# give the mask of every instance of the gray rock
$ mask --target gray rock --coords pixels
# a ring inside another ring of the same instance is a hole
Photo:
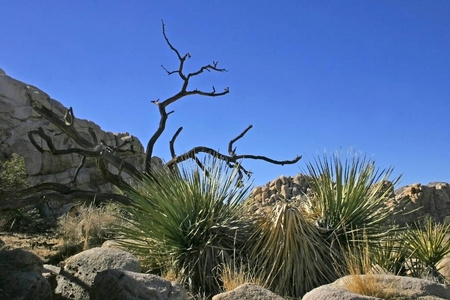
[[[211,300],[236,300],[234,299],[251,300],[255,299],[262,300],[283,300],[283,298],[264,288],[254,284],[248,283],[242,285],[231,291],[219,294],[214,296]]]
[[[62,118],[68,109],[57,101],[52,99],[44,92],[35,87],[17,80],[0,72],[0,133],[0,159],[10,158],[14,152],[24,158],[29,181],[31,185],[46,182],[54,182],[66,184],[71,181],[81,160],[78,154],[52,155],[44,142],[38,136],[36,139],[37,143],[46,150],[42,154],[30,142],[28,133],[41,127],[51,137],[56,149],[66,149],[79,146],[69,138],[34,110],[33,107],[44,107],[50,110]],[[121,147],[121,156],[138,168],[142,170],[144,159],[144,148],[137,138],[127,133],[118,134],[104,131],[97,125],[91,121],[75,118],[73,126],[77,129],[82,136],[93,142],[89,129],[93,130],[99,141],[103,140],[108,146],[115,147],[122,145],[125,140],[129,142],[125,147]],[[84,166],[78,174],[76,184],[78,189],[105,192],[112,192],[112,186],[102,176],[96,165],[95,159],[87,159]],[[58,212],[59,208],[56,203],[51,203],[53,211]],[[152,164],[159,164],[157,159],[152,159]],[[74,110],[76,118],[76,108]]]
[[[391,298],[409,299],[413,300],[416,299],[439,300],[450,299],[450,287],[446,286],[422,279],[408,277],[404,277],[392,275],[360,275],[357,277],[364,279],[378,287],[377,290],[389,291]],[[331,284],[319,287],[305,294],[302,300],[357,300],[380,299],[375,297],[361,295],[348,291],[347,288],[348,282],[354,280],[352,276],[350,275],[339,279]]]
[[[4,250],[0,251],[0,299],[31,300],[49,300],[53,299],[50,283],[42,276],[43,264],[40,258],[29,252],[18,249],[13,250]]]
[[[140,266],[139,262],[135,256],[122,250],[111,248],[92,248],[69,258],[66,262],[64,267],[56,278],[57,284],[55,291],[55,295],[56,299],[66,299],[89,300],[89,292],[96,276],[100,272],[110,269],[122,269],[140,273]]]
[[[188,299],[187,295],[183,288],[176,282],[171,282],[155,275],[138,273],[117,269],[103,271],[97,274],[90,292],[90,300],[101,300],[105,299],[112,300],[183,300]]]
[[[372,300],[379,299],[381,298],[366,296],[362,295],[353,293],[343,288],[331,285],[324,285],[313,290],[307,293],[303,296],[302,300]]]

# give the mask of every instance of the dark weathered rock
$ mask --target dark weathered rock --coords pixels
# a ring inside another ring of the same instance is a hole
[[[42,276],[43,264],[40,258],[33,254],[23,250],[17,249],[15,250],[4,250],[0,251],[0,299],[10,299],[45,300],[49,300],[53,299],[51,286],[47,280]]]
[[[223,293],[216,295],[211,299],[216,300],[233,300],[237,299],[246,300],[251,300],[255,299],[264,300],[283,300],[283,298],[264,288],[254,284],[248,283],[242,285],[231,291]]]
[[[89,300],[89,292],[96,276],[99,272],[111,269],[122,269],[140,273],[140,266],[139,262],[135,256],[122,250],[110,248],[93,248],[80,253],[68,259],[57,277],[57,286],[55,290],[55,295],[56,299],[66,299]]]
[[[101,300],[105,299],[112,300],[183,300],[188,299],[187,295],[182,287],[178,283],[169,281],[155,275],[132,272],[118,269],[103,271],[97,274],[90,292],[90,300]]]

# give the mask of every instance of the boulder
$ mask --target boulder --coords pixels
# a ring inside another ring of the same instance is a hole
[[[264,288],[254,284],[248,283],[241,285],[234,290],[216,295],[211,300],[233,300],[237,299],[246,300],[251,300],[255,299],[262,300],[283,300],[284,298]]]
[[[89,293],[95,278],[98,273],[109,269],[122,269],[135,272],[140,272],[140,266],[139,262],[135,256],[129,253],[119,249],[109,248],[99,248],[89,249],[71,257],[65,262],[65,266],[56,277],[57,285],[55,292],[55,299],[66,299],[89,300]]]
[[[412,299],[443,300],[450,299],[450,287],[444,285],[418,278],[406,277],[391,275],[350,275],[339,279],[333,283],[319,287],[305,294],[302,300],[358,300],[381,299],[376,297],[362,295],[348,290],[349,284],[355,280],[362,282],[366,286],[373,286],[375,291],[382,291],[386,292],[386,297],[394,299]],[[356,280],[354,276],[358,276]]]
[[[114,300],[183,300],[188,299],[187,295],[183,288],[178,283],[169,281],[155,275],[138,273],[119,269],[113,269],[100,272],[96,276],[90,292],[90,300],[101,300],[105,299]]]
[[[51,137],[55,147],[59,149],[74,148],[78,146],[75,142],[35,111],[34,107],[45,107],[63,119],[68,109],[41,90],[33,86],[17,80],[7,75],[2,71],[0,77],[0,160],[9,159],[14,152],[24,158],[29,182],[32,185],[45,182],[51,182],[67,184],[73,179],[81,160],[81,156],[75,153],[60,155],[53,155],[44,141],[35,135],[37,144],[45,149],[42,153],[32,144],[28,136],[29,132],[42,128],[47,135]],[[91,121],[75,118],[73,125],[83,137],[93,142],[93,138],[90,131],[94,132],[98,141],[102,141],[108,146],[114,148],[127,142],[120,150],[120,156],[139,169],[143,169],[144,159],[144,148],[137,138],[127,133],[115,133],[104,131],[96,124]],[[103,192],[112,192],[113,186],[103,177],[96,164],[96,159],[89,158],[84,162],[84,167],[80,169],[75,183],[78,189]],[[67,208],[59,207],[59,203],[50,203],[52,210],[58,214],[64,213]],[[152,163],[160,163],[156,158]],[[76,117],[76,107],[74,111]]]
[[[14,250],[4,250],[0,251],[0,299],[10,299],[45,300],[49,300],[53,299],[52,290],[49,282],[42,276],[43,268],[43,261],[36,255],[26,251],[18,249]]]

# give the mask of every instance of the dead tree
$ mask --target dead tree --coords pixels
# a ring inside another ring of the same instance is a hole
[[[79,134],[74,126],[75,117],[72,108],[68,109],[63,119],[50,110],[40,105],[34,107],[35,111],[54,125],[64,134],[73,140],[79,147],[64,149],[56,149],[51,138],[42,128],[29,132],[28,136],[33,145],[41,152],[45,150],[39,145],[43,142],[53,155],[62,155],[76,153],[83,157],[72,182],[75,182],[79,171],[83,166],[86,158],[95,158],[101,172],[107,181],[120,188],[126,188],[130,185],[122,178],[125,174],[136,180],[141,180],[144,174],[152,174],[151,163],[154,146],[165,129],[168,118],[174,111],[168,111],[169,105],[188,96],[196,95],[210,97],[220,97],[229,93],[228,87],[219,92],[214,87],[209,91],[197,89],[191,89],[189,85],[192,78],[200,75],[205,72],[227,72],[225,68],[219,68],[217,60],[200,67],[196,72],[186,73],[184,68],[187,60],[192,56],[188,53],[183,55],[172,45],[167,36],[164,23],[162,23],[162,31],[165,41],[170,49],[176,54],[179,64],[177,70],[169,70],[162,66],[167,75],[177,75],[181,80],[181,89],[174,95],[164,100],[150,101],[157,106],[160,116],[159,126],[146,145],[144,171],[140,171],[133,165],[120,157],[120,151],[127,141],[115,148],[108,145],[103,141],[99,140],[93,130],[89,131],[92,138],[88,139]],[[116,201],[124,203],[130,203],[129,199],[120,195],[73,189],[67,185],[54,183],[44,183],[18,192],[4,201],[0,208],[16,208],[21,206],[51,199],[66,202],[77,200],[87,201],[95,199],[96,202],[109,201]],[[203,169],[198,154],[210,155],[224,162],[230,167],[237,167],[240,175],[250,176],[251,172],[245,169],[239,162],[246,159],[262,160],[277,165],[293,164],[301,160],[301,155],[291,160],[275,160],[262,155],[238,154],[233,144],[244,136],[253,127],[251,125],[228,143],[228,153],[224,154],[209,147],[199,146],[193,148],[185,153],[177,155],[175,149],[175,142],[183,127],[177,130],[169,143],[171,158],[165,165],[172,170],[181,162],[192,159]],[[32,103],[37,103],[32,99],[33,94],[28,94]],[[22,201],[12,201],[18,198]],[[114,174],[111,169],[117,170]]]

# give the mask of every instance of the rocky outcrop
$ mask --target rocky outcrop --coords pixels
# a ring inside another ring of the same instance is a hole
[[[187,300],[188,296],[179,283],[169,281],[156,275],[139,273],[117,269],[110,269],[97,274],[90,292],[90,300],[101,300],[105,299],[116,300],[133,300],[137,299],[142,300]]]
[[[421,219],[423,217],[428,214],[436,221],[441,222],[447,217],[450,217],[450,184],[442,182],[436,182],[426,185],[414,184],[400,188],[396,191],[388,201],[387,205],[402,212],[402,213],[395,216],[394,222],[399,225],[410,224]],[[264,186],[255,187],[251,194],[249,204],[249,211],[253,214],[263,214],[266,208],[274,205],[280,201],[294,202],[295,201],[301,202],[305,200],[308,194],[311,193],[308,175],[298,174],[295,176],[281,176],[268,183]],[[402,203],[409,203],[405,206],[400,204]]]
[[[304,201],[310,187],[308,176],[299,173],[295,176],[281,176],[268,183],[264,186],[255,187],[250,195],[251,199],[249,203],[249,211],[253,214],[262,214],[269,207],[274,206],[277,202],[282,201],[292,202],[297,201]]]
[[[403,201],[407,201],[408,205],[404,208],[404,212],[408,214],[396,216],[397,223],[401,224],[413,222],[419,220],[425,215],[429,214],[436,222],[443,222],[445,218],[450,216],[450,186],[448,183],[440,182],[436,182],[424,185],[418,183],[403,187],[397,190],[395,199],[391,200],[394,204]]]
[[[341,278],[331,284],[319,287],[305,294],[302,300],[354,300],[385,299],[420,299],[439,300],[450,299],[450,287],[446,286],[422,279],[408,277],[404,277],[392,275],[349,275]],[[362,295],[356,292],[351,292],[348,287],[355,281],[366,286],[361,287],[367,290],[372,289],[372,292],[377,293],[377,297],[368,296]]]
[[[49,109],[62,118],[67,111],[67,108],[36,87],[19,81],[8,76],[2,70],[0,77],[0,160],[11,157],[12,153],[17,153],[25,159],[27,173],[31,184],[46,182],[69,183],[73,178],[77,168],[81,161],[81,157],[77,154],[54,155],[49,151],[39,152],[30,141],[28,133],[41,127],[52,139],[56,149],[65,149],[78,146],[74,142],[48,121],[33,110],[33,107],[38,106]],[[127,141],[124,147],[121,147],[121,156],[125,158],[139,169],[143,166],[144,150],[138,139],[127,133],[119,133],[105,132],[97,125],[90,121],[76,118],[73,125],[81,135],[87,139],[92,141],[92,134],[88,131],[92,129],[98,140],[111,147],[117,147]],[[110,192],[112,188],[98,170],[94,159],[88,159],[78,174],[76,184],[79,189]],[[40,146],[46,148],[45,142],[40,142]]]
[[[64,267],[56,278],[57,284],[55,291],[55,299],[68,299],[89,300],[89,294],[97,274],[103,271],[111,269],[121,269],[136,272],[140,272],[140,266],[139,262],[135,256],[122,250],[111,248],[92,248],[69,258],[66,262]]]
[[[52,289],[50,283],[42,276],[43,268],[43,263],[39,257],[29,252],[18,249],[13,250],[4,250],[0,251],[0,299],[16,299],[39,300],[49,300],[53,299]]]

